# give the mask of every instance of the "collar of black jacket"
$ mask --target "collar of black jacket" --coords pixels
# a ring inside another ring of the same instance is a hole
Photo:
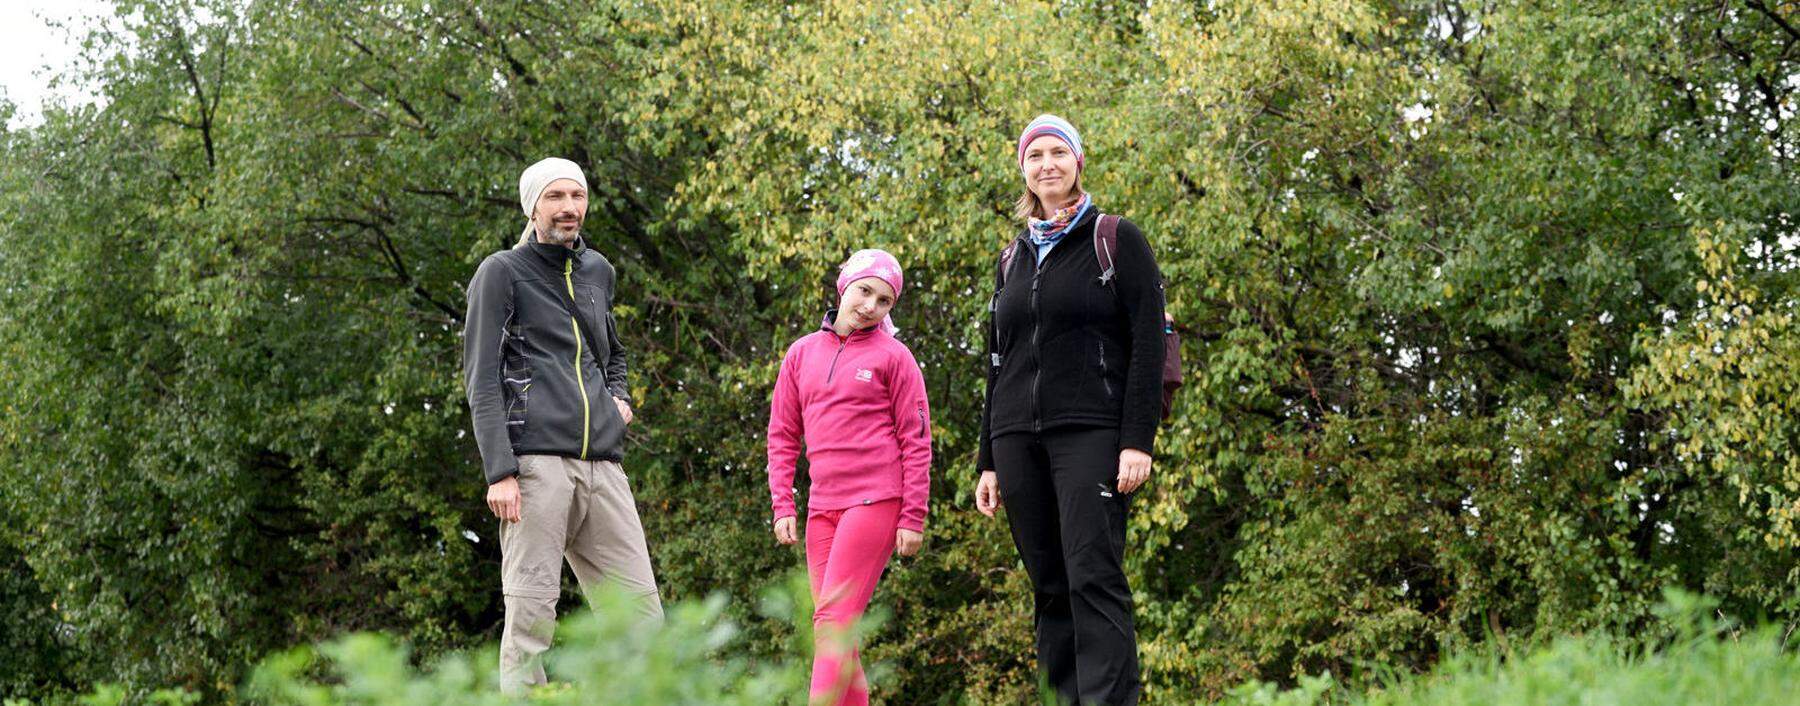
[[[559,269],[565,261],[573,261],[573,268],[579,268],[582,260],[581,256],[586,248],[584,238],[577,236],[574,247],[541,243],[534,238],[527,246],[535,254],[547,263]]]

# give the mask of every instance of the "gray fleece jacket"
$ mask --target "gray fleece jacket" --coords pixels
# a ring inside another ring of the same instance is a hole
[[[626,356],[611,312],[616,272],[604,256],[579,241],[574,249],[537,243],[492,254],[484,260],[469,283],[464,338],[464,375],[476,441],[482,458],[485,478],[491,484],[518,474],[518,455],[541,454],[588,460],[621,460],[625,425],[611,397],[629,401]]]

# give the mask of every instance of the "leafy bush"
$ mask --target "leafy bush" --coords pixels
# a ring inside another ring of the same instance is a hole
[[[1637,636],[1597,634],[1560,637],[1543,646],[1509,656],[1492,645],[1450,654],[1425,675],[1392,673],[1388,684],[1361,694],[1336,686],[1327,674],[1302,680],[1302,687],[1285,692],[1266,682],[1239,686],[1224,703],[1263,706],[1296,706],[1332,702],[1372,706],[1532,706],[1551,704],[1642,706],[1682,706],[1702,703],[1752,706],[1788,704],[1800,686],[1800,656],[1782,625],[1750,629],[1715,615],[1719,602],[1676,591],[1657,607],[1659,633]]]
[[[545,663],[552,683],[520,698],[499,694],[494,647],[445,655],[424,668],[415,667],[411,650],[387,635],[364,633],[340,638],[316,647],[300,647],[267,659],[253,672],[245,695],[256,702],[279,706],[419,705],[430,706],[523,703],[575,705],[592,704],[707,704],[755,706],[804,703],[811,663],[800,645],[774,659],[758,659],[743,653],[739,625],[725,614],[725,596],[671,604],[661,628],[640,624],[630,606],[633,596],[608,588],[597,593],[595,610],[583,610],[560,621],[555,645]],[[786,590],[770,590],[761,609],[775,619],[810,624],[810,608],[803,582]]]

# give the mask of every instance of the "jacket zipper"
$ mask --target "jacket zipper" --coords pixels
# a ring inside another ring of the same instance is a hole
[[[835,366],[839,356],[849,341],[849,337],[844,337],[841,341],[835,352],[828,371],[827,383],[831,382],[835,373]]]
[[[1031,341],[1034,368],[1032,389],[1033,433],[1041,432],[1041,424],[1042,414],[1039,390],[1041,382],[1042,361],[1039,346],[1039,337],[1041,325],[1039,307],[1039,290],[1041,270],[1041,263],[1034,266],[1030,296],[1030,307],[1032,318],[1032,330]]]
[[[582,350],[582,337],[574,310],[577,305],[572,283],[572,260],[565,260],[564,274],[571,307],[571,324],[575,339],[576,347],[573,363],[577,378],[583,409],[582,444],[580,458],[585,460],[588,453],[591,413],[589,400],[585,388],[585,380],[580,365]]]
[[[920,439],[926,438],[929,430],[929,424],[927,419],[922,403],[916,406],[921,426],[919,434]]]

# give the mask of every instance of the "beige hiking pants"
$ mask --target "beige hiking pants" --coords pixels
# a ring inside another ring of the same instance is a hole
[[[612,581],[643,597],[639,609],[646,620],[661,620],[662,609],[633,495],[619,463],[608,461],[585,461],[554,456],[530,455],[519,457],[519,481],[522,504],[520,523],[500,523],[505,623],[498,656],[502,690],[517,693],[527,686],[546,682],[540,656],[549,648],[554,631],[563,559],[568,561],[584,593],[591,597],[604,581]]]

